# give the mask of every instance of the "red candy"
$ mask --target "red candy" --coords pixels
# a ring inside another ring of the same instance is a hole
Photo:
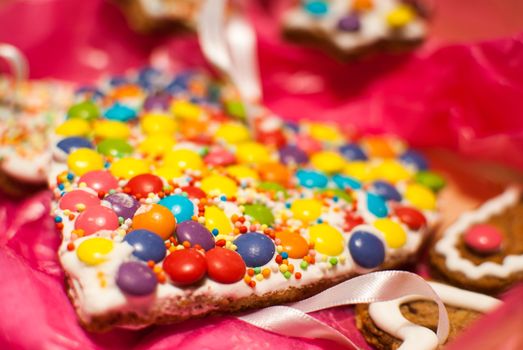
[[[92,206],[100,205],[100,199],[95,195],[86,191],[82,190],[75,190],[65,194],[60,200],[59,205],[60,209],[65,210],[67,209],[73,211],[80,211],[79,205],[83,205],[82,210]]]
[[[80,177],[79,183],[85,183],[89,187],[93,189],[98,192],[108,192],[112,189],[118,188],[118,182],[116,178],[110,173],[106,171],[102,170],[97,170],[95,171],[91,171],[87,173]]]
[[[503,238],[501,232],[494,226],[486,224],[479,224],[472,227],[465,233],[464,238],[466,245],[475,251],[479,253],[486,254],[490,254],[499,251]]]
[[[235,162],[235,156],[231,153],[225,149],[221,148],[214,148],[204,157],[204,161],[207,165],[212,166],[224,166],[232,164]]]
[[[219,247],[215,247],[206,252],[207,267],[208,273],[210,278],[220,283],[228,284],[237,282],[243,278],[246,270],[246,266],[243,260],[239,254],[229,249]]]
[[[284,135],[280,129],[276,129],[278,130],[268,131],[258,131],[256,137],[257,141],[260,142],[264,143],[266,145],[274,146],[280,148],[286,145],[286,140]]]
[[[84,234],[88,235],[92,234],[101,230],[114,230],[119,227],[119,223],[118,218],[115,212],[111,209],[100,205],[96,205],[88,208],[80,214],[75,222],[75,229],[79,229],[83,230]]]
[[[199,281],[206,275],[207,265],[205,257],[194,248],[186,249],[176,250],[167,256],[163,263],[163,268],[174,284],[183,285],[188,285]]]
[[[163,183],[161,179],[157,176],[152,174],[140,174],[130,179],[126,186],[129,190],[131,194],[139,198],[146,198],[149,193],[157,193],[163,190]]]
[[[186,187],[182,187],[181,190],[186,193],[189,197],[190,198],[195,198],[199,199],[207,197],[204,191],[197,187],[191,186],[184,186]]]
[[[427,223],[425,216],[417,210],[409,207],[398,206],[394,210],[395,215],[399,218],[401,222],[408,226],[411,230],[417,230],[426,225]]]

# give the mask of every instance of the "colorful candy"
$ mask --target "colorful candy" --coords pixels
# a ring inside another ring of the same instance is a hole
[[[416,182],[427,187],[433,191],[436,192],[440,191],[445,185],[445,180],[439,175],[429,171],[421,171],[416,174],[415,179]]]
[[[370,212],[377,217],[380,218],[386,217],[388,213],[388,209],[386,203],[382,197],[378,195],[371,193],[367,193],[366,199],[367,203],[367,207]]]
[[[282,247],[283,251],[287,253],[290,258],[299,259],[303,257],[308,254],[309,250],[309,246],[306,240],[298,233],[294,233],[286,231],[276,232],[276,238],[280,240],[280,244]]]
[[[194,248],[187,249],[175,250],[167,256],[162,265],[164,270],[170,278],[173,283],[179,285],[188,285],[193,284],[201,280],[205,276],[207,269],[207,262],[203,255]]]
[[[139,259],[146,262],[151,260],[155,262],[159,262],[163,260],[166,254],[166,248],[163,239],[158,235],[150,231],[143,229],[139,229],[129,232],[124,238],[124,242],[126,242],[134,248],[133,255]]]
[[[259,143],[255,142],[246,142],[238,145],[236,152],[236,157],[239,163],[256,164],[258,165],[269,162],[271,159],[268,149],[263,145]]]
[[[74,151],[69,155],[67,160],[67,164],[70,170],[77,176],[81,176],[88,172],[96,170],[100,170],[104,168],[104,161],[101,155],[92,149],[82,148]]]
[[[426,210],[431,210],[435,209],[436,205],[436,197],[433,192],[426,187],[422,185],[418,184],[409,184],[406,189],[404,196],[412,205],[419,209]]]
[[[159,134],[172,135],[176,131],[177,125],[175,121],[170,116],[162,114],[154,113],[148,113],[141,118],[141,125],[143,132],[147,135],[155,135]]]
[[[136,296],[144,296],[152,294],[156,290],[158,282],[156,277],[152,270],[149,267],[142,263],[136,262],[123,262],[120,266],[117,272],[115,281],[117,286],[119,287],[121,291],[129,295]]]
[[[201,189],[208,195],[217,195],[222,194],[228,197],[236,196],[238,188],[235,182],[231,179],[225,176],[221,175],[211,175],[201,180]]]
[[[194,206],[192,202],[186,197],[181,195],[171,195],[160,200],[158,204],[163,206],[167,208],[172,212],[176,219],[177,223],[181,223],[185,221],[190,220],[194,214]]]
[[[312,199],[298,199],[293,202],[290,209],[293,214],[294,218],[307,222],[313,221],[317,219],[321,214],[322,207],[322,203],[316,200]]]
[[[347,144],[342,146],[341,146],[339,150],[341,153],[347,160],[352,161],[365,161],[368,159],[361,147],[360,147],[356,144]]]
[[[100,205],[100,199],[95,195],[89,192],[82,190],[75,190],[65,194],[60,200],[59,205],[60,209],[65,210],[78,211],[82,211],[89,207],[94,206]]]
[[[190,170],[201,170],[203,166],[203,162],[200,155],[192,150],[184,149],[179,149],[171,152],[167,153],[164,159],[164,164],[175,167],[181,171]]]
[[[118,182],[114,176],[110,173],[106,171],[102,170],[93,170],[95,171],[90,171],[86,173],[79,178],[79,183],[84,183],[90,188],[98,192],[107,192],[118,187]]]
[[[133,109],[127,106],[123,105],[119,103],[115,103],[115,104],[105,111],[104,115],[106,119],[124,122],[131,120],[135,118],[136,118],[136,111]]]
[[[92,121],[96,119],[100,114],[99,110],[96,104],[90,101],[85,101],[76,104],[70,107],[67,113],[67,117],[71,119],[81,119],[87,121]]]
[[[220,283],[227,284],[235,283],[244,277],[246,270],[246,266],[241,256],[237,253],[228,249],[220,247],[216,247],[206,252],[207,270],[209,277],[215,281]]]
[[[140,203],[136,199],[129,195],[121,192],[117,192],[109,195],[104,198],[104,200],[110,203],[113,210],[117,215],[125,220],[127,219],[131,219],[134,215],[140,206]]]
[[[220,209],[215,206],[209,206],[205,208],[204,218],[205,216],[205,225],[212,233],[215,229],[219,234],[228,234],[232,232],[233,228],[231,222],[224,212]]]
[[[328,178],[323,174],[319,172],[311,170],[302,170],[297,171],[296,176],[301,186],[308,188],[325,188],[328,182]]]
[[[367,269],[373,269],[381,265],[385,259],[385,248],[383,242],[373,234],[366,231],[358,230],[351,234],[348,244],[349,251],[354,262],[360,266]]]
[[[394,209],[394,214],[399,218],[402,223],[406,225],[412,230],[418,230],[423,227],[427,225],[427,221],[425,217],[422,213],[417,210],[413,208],[401,206],[396,206]]]
[[[234,243],[237,247],[237,252],[242,258],[245,263],[248,267],[256,267],[265,265],[272,259],[275,253],[275,246],[273,241],[265,235],[257,232],[248,232],[237,237],[234,241]]]
[[[335,256],[339,255],[343,252],[344,248],[344,240],[342,235],[337,229],[330,225],[325,223],[320,224],[309,227],[309,239],[311,243],[314,243],[315,250],[322,254],[330,256]]]
[[[215,241],[213,236],[209,230],[204,226],[197,222],[189,220],[179,223],[176,228],[176,237],[179,243],[188,242],[193,246],[198,245],[206,251],[212,249],[215,245]]]
[[[387,218],[382,218],[384,219],[379,219],[374,222],[373,225],[375,227],[383,233],[385,241],[390,248],[399,248],[406,244],[407,239],[407,235],[405,231],[402,226],[398,223]]]
[[[109,156],[113,157],[120,158],[131,155],[133,151],[132,146],[126,141],[122,139],[115,139],[109,138],[105,139],[98,143],[97,147],[97,151],[105,156]]]
[[[84,211],[83,210],[77,218],[74,224],[75,229],[83,231],[84,235],[89,235],[97,232],[103,230],[116,230],[119,226],[118,218],[115,212],[111,209],[104,206],[98,205],[88,206]]]
[[[176,221],[174,216],[169,209],[157,204],[152,204],[139,209],[139,212],[133,217],[132,228],[135,229],[145,229],[153,232],[159,235],[163,240],[167,240],[174,232],[176,227]]]
[[[78,259],[86,264],[91,265],[97,265],[102,263],[107,260],[107,255],[113,250],[114,244],[112,240],[106,238],[98,237],[94,237],[85,240],[80,243],[77,248],[76,252]]]
[[[137,175],[144,174],[149,172],[149,165],[147,161],[141,159],[125,157],[115,161],[111,164],[109,170],[115,177],[125,179],[129,179]]]
[[[385,181],[381,181],[379,180],[373,182],[371,187],[374,192],[375,193],[383,198],[388,201],[389,200],[400,202],[402,200],[402,196],[401,195],[396,188],[389,183]]]
[[[271,210],[266,206],[262,204],[251,204],[245,206],[245,214],[248,215],[256,221],[260,223],[260,224],[264,224],[270,226],[274,223],[275,218]]]
[[[140,174],[131,178],[125,187],[130,191],[128,192],[138,198],[145,198],[151,193],[155,194],[163,190],[163,184],[162,180],[158,176],[150,174]]]
[[[309,159],[307,154],[301,149],[296,146],[291,145],[287,145],[279,150],[279,155],[280,161],[284,164],[294,164],[298,165],[307,163]]]
[[[102,139],[127,139],[130,135],[130,130],[129,126],[125,123],[117,121],[111,120],[99,120],[94,123],[93,133],[95,137]]]
[[[331,151],[321,151],[323,152],[318,152],[312,155],[310,160],[312,165],[317,169],[321,171],[329,174],[338,172],[342,170],[345,164],[345,160],[338,153]]]
[[[495,253],[499,251],[501,247],[503,240],[503,236],[499,229],[493,225],[485,224],[477,224],[468,229],[464,235],[464,239],[465,243],[469,248],[478,253],[487,255]]]
[[[59,148],[67,154],[68,154],[78,149],[83,148],[94,148],[91,142],[87,139],[83,137],[73,136],[74,137],[69,137],[63,139],[57,143],[57,147]]]

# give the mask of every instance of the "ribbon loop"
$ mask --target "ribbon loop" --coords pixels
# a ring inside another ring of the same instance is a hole
[[[18,89],[18,84],[22,81],[27,80],[28,76],[28,65],[27,60],[21,51],[14,46],[9,44],[0,43],[0,58],[2,58],[7,62],[13,76],[14,82],[14,87],[12,90],[12,95],[7,101],[12,110],[16,110],[17,103],[18,99],[17,93]]]

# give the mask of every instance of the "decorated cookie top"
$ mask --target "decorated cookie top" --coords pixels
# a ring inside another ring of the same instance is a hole
[[[173,76],[149,68],[133,74],[104,81],[100,86],[81,89],[63,121],[55,130],[51,183],[56,200],[55,221],[63,236],[60,257],[67,274],[82,281],[77,287],[84,290],[84,314],[125,306],[129,295],[153,295],[157,298],[189,294],[193,295],[247,296],[314,282],[324,277],[330,278],[378,269],[389,261],[416,252],[434,218],[437,192],[443,180],[427,170],[426,160],[399,140],[389,136],[348,137],[333,125],[318,123],[287,124],[263,108],[254,109],[254,132],[245,125],[245,109],[232,89],[199,73],[187,72]]]

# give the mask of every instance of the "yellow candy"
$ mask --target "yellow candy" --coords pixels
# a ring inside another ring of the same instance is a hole
[[[422,185],[418,184],[409,184],[405,192],[405,198],[413,205],[419,209],[426,210],[431,210],[435,209],[436,205],[436,197],[432,191],[426,187]]]
[[[216,139],[224,141],[229,144],[236,144],[250,140],[250,134],[248,129],[243,125],[239,123],[228,122],[230,123],[225,123],[221,125],[215,133]]]
[[[67,120],[56,128],[55,131],[58,135],[69,137],[74,136],[84,136],[88,134],[90,130],[90,125],[86,120],[78,118],[75,118]]]
[[[325,223],[315,225],[309,228],[309,236],[310,242],[314,243],[314,249],[318,252],[325,255],[332,256],[336,256],[342,253],[344,249],[344,240],[342,235],[337,229],[330,225]]]
[[[112,139],[127,139],[130,135],[130,128],[126,123],[118,121],[110,120],[100,120],[95,122],[94,127],[94,136],[103,139],[111,138]]]
[[[377,178],[389,181],[390,182],[395,183],[402,180],[406,180],[410,179],[412,175],[407,168],[397,161],[391,159],[387,159],[382,162],[375,167],[374,172],[374,176]]]
[[[405,244],[407,239],[407,235],[402,226],[398,223],[387,218],[382,218],[375,221],[373,225],[379,230],[383,233],[386,242],[389,247],[394,248],[400,248]]]
[[[250,168],[246,166],[240,165],[234,165],[233,166],[229,166],[226,170],[228,174],[239,180],[244,179],[251,179],[258,180],[259,176],[257,172]]]
[[[400,28],[408,24],[414,19],[415,15],[411,7],[406,5],[400,5],[390,12],[388,14],[386,18],[389,25],[394,28]]]
[[[112,251],[113,247],[113,243],[110,239],[98,237],[87,239],[80,243],[76,252],[77,256],[79,260],[89,265],[97,265],[107,260],[106,255]]]
[[[173,118],[169,116],[164,114],[154,113],[148,113],[141,118],[141,126],[144,133],[148,135],[155,135],[160,134],[171,135],[175,132],[177,127],[176,122]]]
[[[201,182],[201,188],[205,193],[209,195],[218,194],[222,194],[228,197],[236,196],[238,188],[235,182],[231,179],[225,176],[221,175],[210,175],[210,176],[203,178]]]
[[[99,170],[104,169],[104,161],[102,156],[94,150],[85,148],[81,148],[74,151],[69,155],[67,160],[67,164],[69,168],[75,175],[80,176],[90,171]]]
[[[195,120],[199,118],[202,113],[202,111],[200,107],[192,103],[185,101],[180,100],[178,101],[174,101],[171,106],[171,111],[177,118],[184,119]]]
[[[343,139],[337,128],[333,126],[324,124],[314,123],[309,125],[309,132],[312,138],[322,142],[337,142]]]
[[[323,152],[318,152],[312,155],[311,160],[312,165],[317,169],[326,173],[333,173],[341,171],[346,163],[343,157],[339,154],[335,152],[331,151],[321,151]]]
[[[156,157],[165,155],[167,152],[171,151],[175,143],[174,139],[170,136],[162,134],[159,134],[154,136],[149,136],[142,141],[138,147],[138,149],[141,153],[154,158]]]
[[[322,209],[322,204],[320,201],[312,199],[298,199],[293,202],[290,209],[293,214],[294,218],[301,220],[305,222],[313,221],[320,217]]]
[[[177,167],[180,171],[189,170],[201,170],[203,167],[203,162],[200,155],[194,151],[186,149],[178,149],[173,151],[166,154],[164,160],[164,165],[167,165]]]
[[[152,172],[156,175],[164,178],[168,180],[172,180],[172,179],[181,177],[183,174],[180,170],[179,168],[172,166],[162,166],[157,168]]]
[[[369,163],[362,161],[355,161],[353,162],[348,162],[344,168],[343,171],[344,174],[352,177],[360,181],[369,181],[374,179],[374,173],[372,168]]]
[[[206,207],[204,216],[205,218],[205,225],[208,230],[212,232],[214,228],[219,230],[219,234],[227,235],[231,233],[233,229],[231,222],[222,210],[214,206]]]
[[[266,163],[270,161],[270,155],[268,149],[263,145],[259,143],[255,142],[246,142],[238,145],[236,155],[239,163],[260,164]]]
[[[149,165],[147,161],[140,159],[125,157],[120,159],[113,162],[109,170],[114,176],[118,178],[129,179],[137,175],[147,173],[149,172]]]

